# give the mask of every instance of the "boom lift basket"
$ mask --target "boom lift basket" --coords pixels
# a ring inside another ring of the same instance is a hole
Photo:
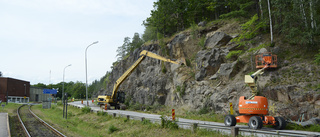
[[[268,52],[269,53],[264,53],[257,55],[256,56],[256,68],[259,69],[265,67],[265,65],[269,64],[268,68],[277,68],[277,55],[273,55],[272,53]]]

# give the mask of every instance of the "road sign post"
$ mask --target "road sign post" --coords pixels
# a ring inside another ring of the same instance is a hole
[[[172,120],[175,121],[175,109],[172,109]]]
[[[233,115],[233,106],[231,102],[229,103],[230,107],[230,114]]]

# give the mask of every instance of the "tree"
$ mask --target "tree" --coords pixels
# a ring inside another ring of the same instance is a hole
[[[124,42],[122,46],[118,47],[117,52],[116,50],[117,54],[118,60],[122,60],[126,55],[130,49],[129,50],[130,46],[130,38],[129,37],[125,37],[124,40]]]
[[[2,77],[2,75],[3,75],[1,71],[0,72],[0,77]]]
[[[130,52],[134,51],[136,49],[141,47],[144,42],[140,37],[139,33],[134,33],[134,35],[132,39],[132,42],[130,44]]]
[[[47,88],[47,85],[46,85],[42,83],[39,83],[31,86],[42,88]]]
[[[272,20],[270,6],[270,1],[268,0],[268,9],[269,15],[270,27],[270,31],[271,43],[273,43],[273,37],[272,24]]]

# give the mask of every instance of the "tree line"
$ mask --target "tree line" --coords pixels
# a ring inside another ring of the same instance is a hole
[[[68,95],[68,97],[79,99],[85,99],[86,97],[86,90],[85,83],[79,82],[80,81],[74,82],[70,81],[72,82],[62,82],[55,84],[51,84],[47,85],[42,83],[35,84],[30,86],[37,87],[47,89],[57,89],[58,91],[57,95],[55,96],[59,99],[61,99],[62,95],[62,91],[63,87],[64,87],[64,93],[67,93]],[[89,89],[88,91],[88,98],[91,98],[92,92],[89,92]],[[64,83],[64,86],[63,85]]]
[[[283,35],[292,44],[296,44],[312,46],[316,46],[316,37],[318,37],[320,33],[319,29],[320,13],[320,4],[319,0],[160,0],[154,3],[154,10],[151,11],[151,17],[147,18],[143,23],[146,28],[143,37],[144,41],[153,40],[157,40],[158,35],[170,36],[191,26],[202,21],[209,21],[228,18],[239,18],[248,19],[257,13],[260,21],[264,22],[270,27],[271,35],[274,33]]]

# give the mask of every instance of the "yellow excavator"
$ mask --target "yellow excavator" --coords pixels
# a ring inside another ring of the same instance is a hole
[[[168,59],[154,53],[144,50],[140,53],[140,55],[138,59],[123,75],[118,79],[114,85],[113,90],[111,95],[99,95],[97,99],[98,103],[99,106],[100,104],[100,107],[105,106],[106,103],[108,108],[109,108],[112,106],[116,107],[114,108],[116,109],[120,109],[120,103],[124,103],[125,99],[125,94],[123,91],[119,91],[118,93],[118,89],[120,86],[124,81],[137,67],[147,56],[153,58],[158,59],[163,61],[172,63],[176,64],[180,64],[178,62]]]

